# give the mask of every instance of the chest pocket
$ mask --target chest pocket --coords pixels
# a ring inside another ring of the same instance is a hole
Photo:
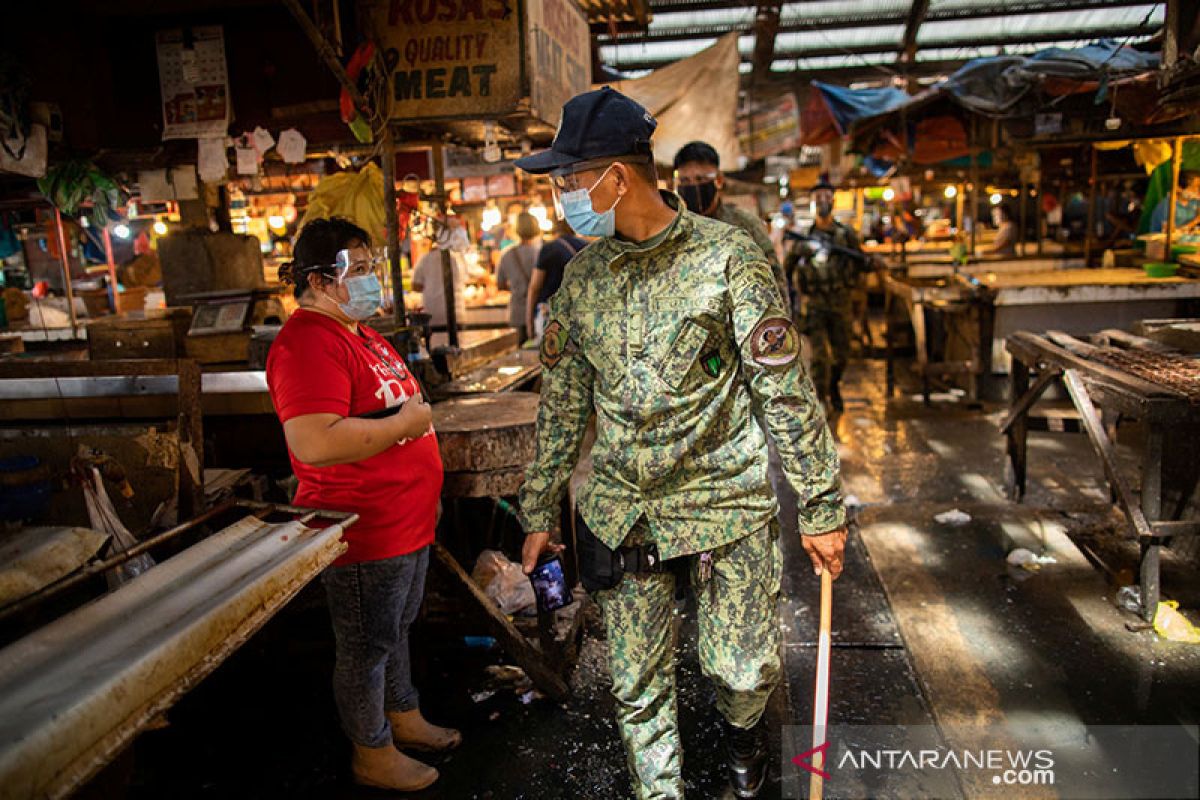
[[[652,307],[664,317],[684,317],[677,333],[658,361],[660,378],[676,392],[686,393],[700,380],[712,380],[729,367],[733,352],[727,344],[728,336],[719,298],[712,298],[698,302],[693,298],[656,298]]]
[[[688,374],[699,358],[709,338],[710,331],[695,319],[687,319],[660,363],[661,375],[664,381],[676,391],[683,389]]]
[[[572,335],[579,345],[583,356],[589,361],[601,380],[615,384],[620,382],[624,372],[623,339],[613,335],[613,331],[619,331],[626,318],[624,311],[604,311],[580,312],[572,329]]]

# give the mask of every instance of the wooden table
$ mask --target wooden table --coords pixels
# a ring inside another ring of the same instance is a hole
[[[1117,330],[1103,333],[1104,348],[1055,331],[1042,336],[1022,331],[1008,338],[1006,346],[1013,358],[1011,374],[1013,405],[999,429],[1007,436],[1007,488],[1010,499],[1020,501],[1025,495],[1026,482],[1028,411],[1054,381],[1062,379],[1103,466],[1112,493],[1141,549],[1140,578],[1144,618],[1152,621],[1160,598],[1159,569],[1161,550],[1173,536],[1200,534],[1200,522],[1163,517],[1163,457],[1168,431],[1182,422],[1200,422],[1200,378],[1189,391],[1187,385],[1151,380],[1101,360],[1115,350],[1157,365],[1165,359],[1183,358],[1176,350]],[[1141,419],[1148,432],[1142,452],[1141,498],[1136,497],[1131,483],[1121,470],[1114,450],[1118,423],[1129,418]]]
[[[924,380],[943,374],[964,374],[970,377],[969,391],[975,395],[980,383],[1009,372],[1009,356],[1004,339],[1020,331],[1043,332],[1052,328],[1078,335],[1094,333],[1106,327],[1128,328],[1141,319],[1188,316],[1192,307],[1200,304],[1200,281],[1183,278],[1149,278],[1142,269],[1043,269],[1032,271],[997,271],[997,264],[975,266],[939,279],[889,276],[887,306],[889,310],[901,304],[907,307],[917,341],[917,357]],[[922,330],[927,321],[918,318],[927,310],[939,312],[946,327],[946,337],[958,349],[936,364],[927,352],[930,337]]]
[[[431,393],[438,397],[454,397],[466,395],[512,391],[527,386],[537,379],[542,373],[538,350],[520,349],[498,357],[452,381],[432,388]]]

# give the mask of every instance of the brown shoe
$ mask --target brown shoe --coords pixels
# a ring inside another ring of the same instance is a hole
[[[402,791],[415,791],[423,789],[434,783],[440,777],[437,770],[400,752],[392,745],[376,748],[365,747],[355,744],[352,762],[352,770],[355,782],[370,787]]]
[[[458,730],[436,726],[426,721],[418,708],[408,711],[387,711],[387,717],[390,723],[395,744],[399,747],[405,747],[428,752],[442,752],[454,749],[461,744],[462,736]]]

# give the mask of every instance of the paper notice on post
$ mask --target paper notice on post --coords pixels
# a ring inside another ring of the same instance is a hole
[[[139,171],[138,178],[139,195],[142,202],[148,203],[169,201],[174,199],[172,190],[167,179],[167,173],[165,169]]]
[[[239,175],[255,175],[258,171],[259,154],[254,148],[247,148],[239,147],[235,148],[236,160],[236,170]]]
[[[228,162],[226,150],[225,136],[217,138],[204,138],[198,140],[198,164],[200,179],[208,183],[222,182],[225,178],[228,170]]]
[[[306,138],[297,130],[293,128],[281,132],[276,149],[285,163],[294,164],[304,162],[306,153]]]
[[[252,135],[253,144],[260,157],[264,155],[271,147],[275,145],[275,139],[268,131],[260,126],[255,128]]]
[[[198,199],[198,187],[195,167],[191,164],[172,168],[170,176],[170,180],[174,190],[174,200],[181,201]]]

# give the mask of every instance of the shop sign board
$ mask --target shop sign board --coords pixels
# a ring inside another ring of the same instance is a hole
[[[752,161],[794,150],[800,146],[800,121],[799,108],[794,94],[789,92],[768,103],[755,108],[751,113],[739,116],[737,120],[737,134],[743,154]]]
[[[526,0],[531,110],[534,116],[550,125],[557,126],[563,104],[572,97],[590,89],[590,35],[586,18],[575,0]]]
[[[522,55],[520,0],[377,0],[374,4],[374,25],[390,70],[389,83],[392,105],[391,117],[399,121],[456,118],[484,118],[512,113],[522,97]]]
[[[157,55],[164,123],[162,139],[225,137],[231,117],[229,85],[221,26],[197,26],[186,30],[178,29],[161,31],[156,35]]]

